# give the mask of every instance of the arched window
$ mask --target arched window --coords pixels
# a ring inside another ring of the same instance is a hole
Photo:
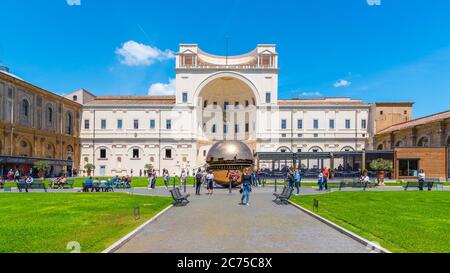
[[[66,152],[69,153],[73,153],[74,151],[73,147],[70,145],[66,147]]]
[[[25,119],[28,120],[30,112],[30,105],[28,101],[29,100],[23,99],[22,102],[22,114]]]
[[[424,137],[420,138],[420,139],[417,144],[418,147],[429,147],[429,138],[427,137]]]
[[[448,136],[447,141],[447,146],[450,146],[450,136]]]
[[[402,147],[403,145],[403,141],[398,141],[395,145],[395,147]]]
[[[384,148],[383,144],[379,144],[377,148],[377,150],[381,150],[380,151],[384,149]]]
[[[353,147],[347,146],[341,149],[341,151],[349,152],[354,151],[355,151]]]
[[[73,131],[73,121],[72,114],[69,112],[67,112],[66,117],[66,134],[71,135]]]

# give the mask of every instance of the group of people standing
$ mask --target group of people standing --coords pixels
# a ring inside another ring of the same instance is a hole
[[[298,195],[300,194],[300,190],[302,178],[300,170],[291,168],[288,173],[287,176],[288,187],[292,189],[296,188],[296,195]]]

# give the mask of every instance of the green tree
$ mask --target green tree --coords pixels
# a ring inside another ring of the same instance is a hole
[[[34,164],[33,168],[37,169],[39,173],[39,177],[44,180],[45,172],[46,171],[50,169],[50,165],[49,162],[45,161],[36,161]]]
[[[94,168],[96,168],[94,164],[88,163],[84,166],[84,167],[87,172],[88,176],[90,176],[92,171],[96,169]]]

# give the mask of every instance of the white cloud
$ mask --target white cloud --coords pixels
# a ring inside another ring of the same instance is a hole
[[[298,95],[301,97],[322,97],[323,95],[319,92],[303,92]]]
[[[148,95],[151,96],[171,95],[175,95],[176,90],[175,85],[175,79],[169,79],[169,82],[167,83],[156,83],[151,85],[148,90]]]
[[[118,55],[122,64],[130,66],[147,66],[151,65],[157,61],[161,61],[173,59],[175,58],[175,54],[172,50],[167,50],[163,51],[155,47],[136,42],[131,40],[124,43],[121,48],[116,49],[115,53]]]
[[[336,88],[343,87],[347,87],[351,85],[352,84],[351,82],[347,80],[342,79],[340,80],[335,83],[334,82],[334,87]]]
[[[81,4],[81,0],[66,0],[67,4],[70,6],[75,6],[73,5],[80,6]]]

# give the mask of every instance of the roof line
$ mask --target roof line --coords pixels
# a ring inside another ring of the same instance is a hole
[[[388,132],[388,130],[396,126],[403,125],[409,123],[410,123],[424,119],[435,116],[449,112],[450,112],[450,110],[445,110],[447,111],[440,112],[433,114],[432,114],[415,119],[413,119],[409,121],[402,122],[397,124],[395,124],[385,129],[380,132],[379,133],[379,134],[383,134],[385,131]],[[419,124],[415,126],[419,126],[423,124]]]

